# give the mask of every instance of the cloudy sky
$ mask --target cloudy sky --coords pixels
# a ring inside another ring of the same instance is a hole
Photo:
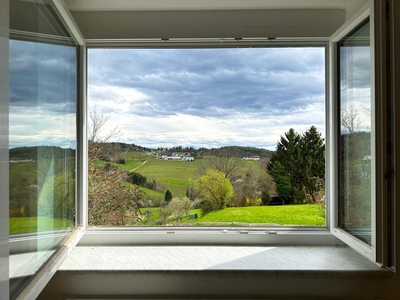
[[[75,148],[76,144],[75,140],[76,124],[75,112],[76,100],[76,60],[74,47],[31,42],[10,40],[10,57],[9,66],[10,70],[9,83],[9,93],[10,97],[9,106],[10,138],[9,142],[11,148],[16,147],[42,145],[51,145]]]
[[[314,124],[325,137],[325,87],[324,48],[225,48],[203,49],[88,49],[88,95],[89,107],[95,106],[110,117],[104,132],[118,126],[123,134],[114,140],[155,148],[175,146],[216,147],[227,145],[255,146],[274,150],[280,137],[292,127],[301,134]],[[19,41],[10,41],[10,147],[41,145],[55,145],[75,148],[75,119],[76,86],[75,51],[74,47]],[[370,106],[369,67],[369,49],[364,47],[350,47],[343,53],[343,59],[352,62],[343,66],[342,97],[345,101],[344,109],[353,102],[363,122],[362,129],[371,125],[366,113],[362,114],[363,108]]]
[[[151,147],[187,146],[202,147],[217,147],[227,145],[251,146],[274,149],[280,136],[292,127],[301,134],[314,124],[325,136],[325,81],[324,48],[216,48],[206,49],[90,49],[88,56],[89,107],[96,107],[108,115],[110,119],[104,133],[117,126],[122,130],[120,141]]]

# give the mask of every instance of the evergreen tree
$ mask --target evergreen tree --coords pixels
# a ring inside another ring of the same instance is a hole
[[[273,166],[276,161],[279,161],[290,181],[291,191],[290,202],[293,203],[297,200],[302,200],[302,194],[302,188],[301,179],[302,177],[300,163],[302,156],[301,149],[302,137],[296,132],[291,127],[291,129],[282,136],[281,136],[280,140],[277,145],[277,150],[271,157],[268,167],[270,174],[274,177],[272,172]]]
[[[289,177],[287,176],[285,171],[284,168],[279,161],[275,161],[272,166],[271,170],[271,174],[274,179],[274,181],[276,185],[276,190],[278,194],[285,204],[289,204],[291,199],[292,193],[292,186],[291,186]]]
[[[302,137],[302,150],[301,148],[302,155],[302,177],[301,181],[304,186],[305,192],[312,198],[313,202],[316,202],[315,195],[324,187],[325,183],[325,150],[324,139],[323,139],[315,126],[311,126],[309,130],[304,133]]]
[[[169,202],[172,200],[172,192],[171,194],[170,190],[166,190],[165,195],[164,201]]]
[[[273,172],[275,162],[279,162],[285,175],[289,178],[291,191],[290,196],[290,202],[304,202],[305,198],[305,193],[309,195],[314,202],[316,202],[316,195],[324,187],[325,181],[325,150],[324,139],[321,138],[321,134],[314,125],[301,136],[292,129],[291,129],[283,135],[278,143],[276,152],[272,155],[267,168],[277,185],[281,179],[276,177],[278,173]]]

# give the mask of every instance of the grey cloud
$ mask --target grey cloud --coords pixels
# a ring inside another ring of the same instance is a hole
[[[55,45],[11,40],[10,45],[10,106],[16,106],[29,108],[40,105],[53,104],[54,112],[69,111],[75,111],[76,91],[75,48],[66,46]]]
[[[225,49],[169,50],[89,50],[90,72],[89,83],[94,85],[99,84],[107,84],[134,88],[139,90],[151,97],[148,101],[150,105],[146,106],[135,104],[129,109],[134,113],[148,116],[157,115],[170,115],[177,112],[188,113],[199,116],[218,116],[218,110],[210,109],[214,107],[238,110],[245,112],[263,111],[266,115],[285,113],[306,107],[312,103],[314,95],[324,95],[324,49],[293,49],[285,48],[257,49]]]

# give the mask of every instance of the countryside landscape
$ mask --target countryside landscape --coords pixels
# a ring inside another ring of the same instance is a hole
[[[312,226],[325,226],[324,179],[325,159],[323,138],[313,125],[307,132],[301,135],[291,129],[282,136],[276,151],[272,151],[255,147],[229,146],[209,149],[177,146],[169,148],[146,149],[135,144],[95,142],[95,138],[89,142],[89,220],[93,226],[113,225],[170,226],[275,226],[285,225]]]
[[[212,148],[175,147],[152,149],[128,143],[89,141],[89,225],[94,226],[301,226],[325,226],[325,189],[324,181],[325,157],[323,140],[313,125],[306,133],[300,135],[291,129],[282,136],[275,151],[253,147],[231,146]],[[10,148],[10,233],[16,233],[42,229],[73,227],[75,204],[75,178],[74,174],[75,150],[51,146]],[[349,152],[353,167],[368,180],[370,169],[363,154]],[[363,132],[341,135],[346,144],[368,142],[369,135]],[[352,197],[363,197],[368,191],[354,191]],[[52,177],[47,173],[52,169]],[[47,201],[48,196],[54,200]]]

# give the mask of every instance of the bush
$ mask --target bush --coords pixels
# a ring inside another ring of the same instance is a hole
[[[89,225],[94,226],[116,226],[133,225],[140,221],[140,214],[139,207],[144,205],[141,200],[143,193],[138,186],[124,186],[122,178],[127,174],[115,167],[105,168],[96,168],[93,163],[89,160],[88,177],[88,187]]]
[[[166,202],[170,202],[172,199],[172,192],[171,194],[170,190],[167,190],[165,193],[164,201]]]
[[[130,183],[132,183],[141,186],[146,187],[147,183],[147,178],[144,176],[138,173],[133,172],[129,174],[130,178]]]

